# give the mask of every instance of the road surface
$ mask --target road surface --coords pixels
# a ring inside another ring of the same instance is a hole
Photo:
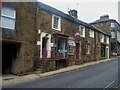
[[[90,66],[80,69],[76,70],[63,73],[51,76],[41,78],[33,81],[20,84],[16,85],[9,86],[6,88],[108,88],[110,87],[115,88],[118,83],[118,59],[116,59],[103,63],[101,63],[96,65]]]

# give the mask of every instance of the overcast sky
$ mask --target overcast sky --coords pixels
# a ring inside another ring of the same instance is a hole
[[[108,14],[112,20],[113,19],[114,19],[118,21],[118,1],[120,1],[120,0],[37,0],[51,6],[61,11],[63,11],[63,12],[68,14],[68,10],[71,9],[76,9],[78,12],[78,18],[83,21],[88,22],[88,23],[96,20],[99,19],[100,16],[106,14]]]

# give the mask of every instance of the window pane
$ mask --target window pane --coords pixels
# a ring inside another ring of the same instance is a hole
[[[116,36],[115,32],[111,32],[111,38],[116,38]]]
[[[111,23],[111,27],[115,27],[115,23]]]
[[[79,28],[80,32],[81,37],[85,37],[85,27],[83,26],[79,26],[80,30]]]
[[[109,44],[109,37],[106,37],[107,44]]]
[[[4,17],[2,17],[1,20],[1,26],[5,28],[14,29],[15,29],[15,20],[13,19],[8,18]]]
[[[54,26],[53,27],[57,29],[58,29],[58,22],[59,18],[54,16]]]
[[[90,45],[86,45],[86,54],[90,54]]]
[[[61,20],[59,19],[62,19],[58,16],[54,15],[52,17],[52,29],[53,29],[61,31]]]
[[[15,17],[15,9],[10,8],[6,7],[3,7],[2,10],[2,14],[5,15],[12,17],[16,18]]]

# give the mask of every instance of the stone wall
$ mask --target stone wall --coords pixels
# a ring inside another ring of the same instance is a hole
[[[85,38],[83,37],[81,37],[81,59],[83,62],[87,62],[95,60],[95,36],[94,38],[90,37],[90,30],[91,29],[87,28],[85,30]],[[86,46],[87,44],[90,45],[90,54],[87,54],[86,51]]]
[[[12,34],[12,37],[10,33],[7,34],[7,37],[4,33],[3,36],[3,41],[4,39],[9,42],[12,40],[15,42],[20,42],[20,46],[18,51],[16,60],[14,62],[14,69],[13,73],[16,74],[20,74],[24,72],[28,71],[32,69],[34,64],[34,57],[36,41],[35,38],[35,31],[36,27],[35,25],[36,15],[35,17],[36,13],[36,3],[32,2],[21,2],[19,3],[10,3],[10,5],[14,4],[14,5],[16,4],[16,8],[15,6],[16,12],[16,16],[15,27],[14,34]],[[11,33],[11,30],[7,30],[10,31]],[[6,31],[5,33],[7,33]]]
[[[111,31],[110,28],[111,23],[109,22],[103,22],[94,24],[98,29],[100,29],[105,32],[109,34],[110,34]]]
[[[33,68],[34,62],[35,44],[36,46],[35,34],[36,24],[35,26],[36,22],[35,24],[36,16],[36,3],[30,2],[24,3],[26,2],[22,2],[18,4],[17,12],[16,27],[17,37],[19,41],[20,39],[21,43],[19,55],[20,59],[19,57],[18,63],[19,61],[18,65],[18,69],[17,71],[21,73],[22,72],[24,72],[32,68]]]

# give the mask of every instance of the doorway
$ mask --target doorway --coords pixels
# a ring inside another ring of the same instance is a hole
[[[19,48],[20,45],[19,44],[7,43],[3,43],[2,46],[2,74],[11,74],[12,72],[13,61],[16,60],[17,56],[17,55]]]
[[[80,54],[79,56],[80,51],[79,48],[80,48],[80,44],[78,43],[76,43],[76,51],[75,49],[76,53],[76,59],[79,59]]]
[[[45,59],[47,58],[47,44],[48,38],[47,37],[43,37],[42,40],[42,58]]]
[[[109,48],[110,47],[106,46],[106,56],[108,60],[109,58]]]

